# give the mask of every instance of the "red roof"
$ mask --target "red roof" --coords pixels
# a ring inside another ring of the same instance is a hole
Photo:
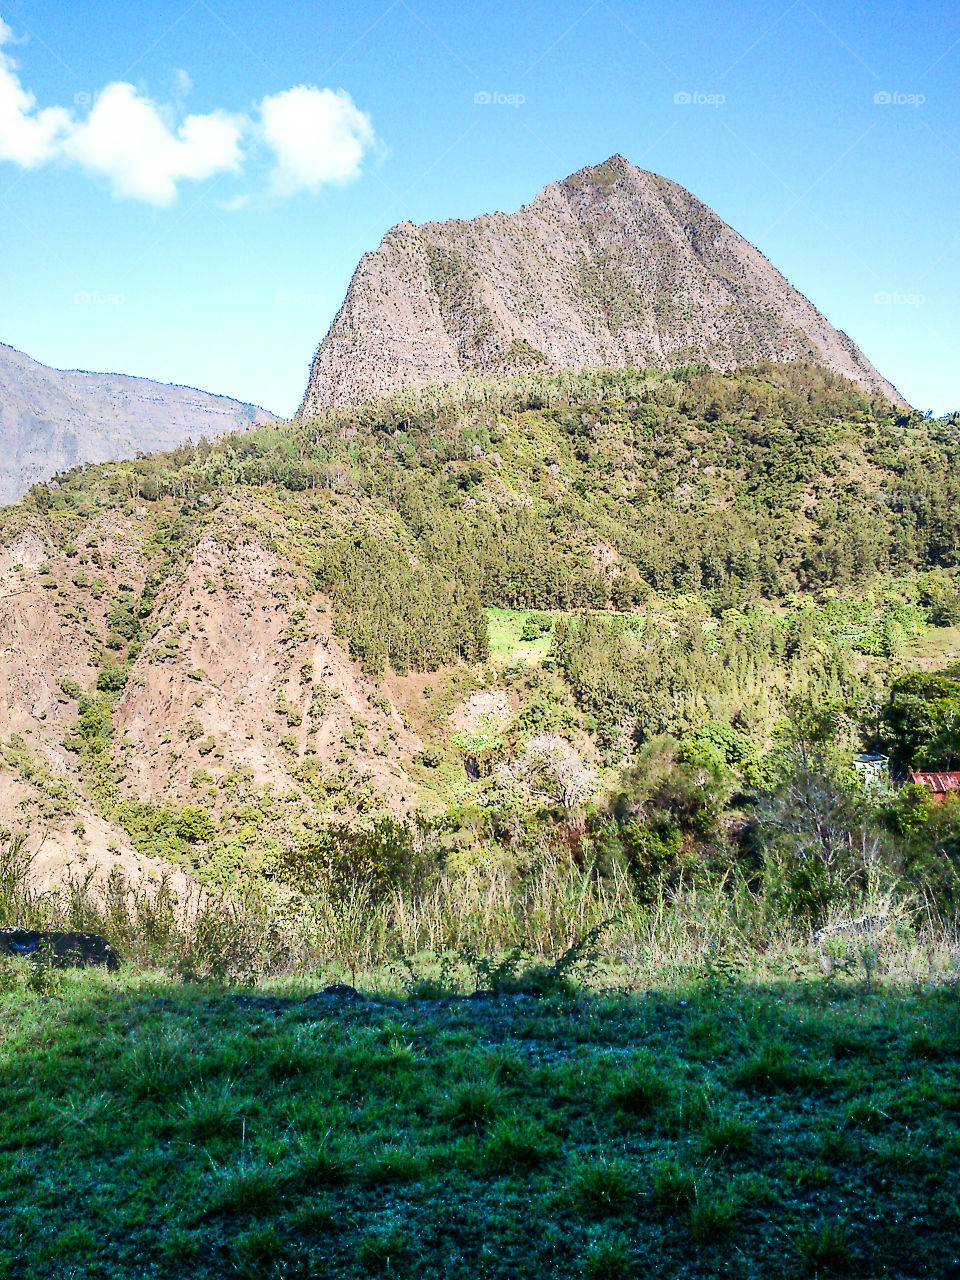
[[[960,771],[942,772],[927,772],[912,772],[911,777],[912,781],[915,785],[924,786],[939,794],[946,794],[952,792],[960,792]]]

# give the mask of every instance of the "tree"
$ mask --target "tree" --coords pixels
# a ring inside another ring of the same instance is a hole
[[[793,914],[807,917],[813,925],[821,920],[830,904],[856,882],[862,887],[866,872],[884,861],[884,838],[875,825],[863,792],[848,785],[839,765],[823,750],[798,736],[784,751],[779,785],[761,799],[758,811],[758,826],[768,873]]]
[[[889,700],[882,713],[886,744],[897,763],[907,768],[920,764],[933,768],[951,769],[960,759],[960,680],[955,669],[937,672],[915,672],[902,677],[892,685]]]
[[[573,746],[557,734],[542,734],[531,738],[523,754],[514,765],[515,776],[526,781],[532,794],[551,798],[568,810],[580,807],[595,793],[598,778],[594,770],[584,762]]]

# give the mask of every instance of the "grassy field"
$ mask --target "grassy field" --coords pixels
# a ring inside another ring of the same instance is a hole
[[[908,646],[907,656],[912,666],[921,666],[925,668],[937,668],[949,666],[960,658],[960,627],[929,627],[924,630],[923,634]]]
[[[740,1280],[848,1274],[860,1277],[960,1277],[960,1217],[956,1177],[960,1160],[960,1006],[955,986],[880,988],[822,978],[765,987],[712,976],[677,990],[643,995],[482,991],[475,996],[301,995],[177,983],[151,974],[63,974],[4,966],[0,1043],[0,1276],[25,1280],[77,1277],[491,1277],[736,1277]]]
[[[503,665],[523,660],[529,665],[537,665],[543,661],[549,651],[552,639],[553,626],[533,641],[521,641],[520,637],[524,623],[528,617],[540,615],[531,610],[517,610],[501,608],[489,608],[485,610],[488,622],[490,659],[495,663]]]

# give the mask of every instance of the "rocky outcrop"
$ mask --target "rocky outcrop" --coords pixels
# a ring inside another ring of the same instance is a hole
[[[132,457],[138,453],[172,448],[186,441],[212,437],[275,419],[271,414],[255,406],[188,388],[120,375],[60,371],[46,367],[13,348],[0,344],[0,446],[5,464],[0,469],[0,506],[16,501],[32,485],[80,464]]]
[[[359,264],[342,307],[315,356],[299,416],[306,419],[336,404],[358,403],[405,387],[448,382],[469,374],[496,375],[524,370],[636,365],[666,367],[700,361],[722,369],[763,361],[813,360],[900,404],[902,399],[846,334],[839,331],[755,249],[685,188],[616,157],[549,186],[519,211],[417,226],[401,222]]]

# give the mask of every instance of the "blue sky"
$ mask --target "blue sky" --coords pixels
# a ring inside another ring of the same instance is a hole
[[[0,0],[0,339],[51,365],[132,373],[237,396],[290,415],[304,390],[310,359],[342,300],[354,266],[393,224],[515,209],[547,183],[616,152],[689,188],[757,246],[921,409],[960,409],[960,11],[949,3],[857,3],[556,0],[551,4],[386,0],[335,5],[297,0],[158,0],[150,5]]]

